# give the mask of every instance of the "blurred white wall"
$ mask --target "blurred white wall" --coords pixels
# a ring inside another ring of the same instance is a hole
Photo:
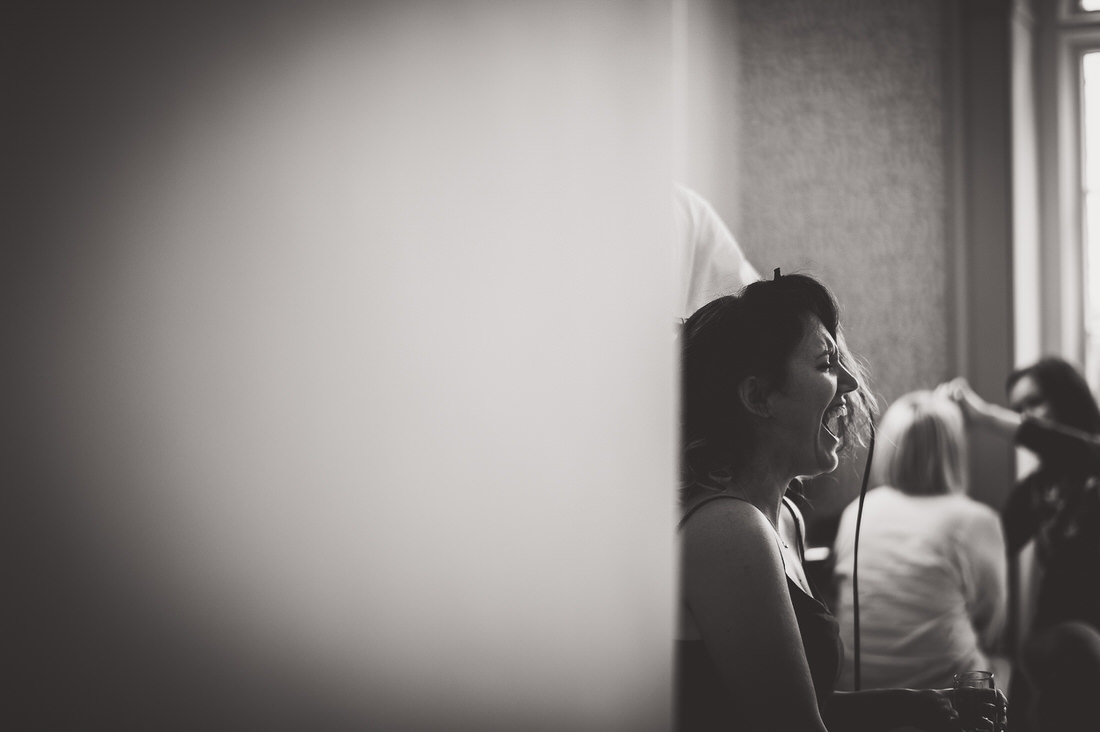
[[[707,198],[737,238],[742,230],[741,177],[739,138],[745,114],[740,93],[743,72],[738,29],[738,3],[727,0],[670,0],[675,52],[673,56],[673,122],[675,133],[675,177]]]
[[[668,3],[394,3],[83,9],[27,8],[10,12],[4,36],[10,55],[12,215],[7,219],[13,321],[10,497],[16,560],[9,602],[17,622],[15,713],[54,728],[174,729],[664,729],[668,727],[674,586],[675,362],[672,343],[670,29]]]

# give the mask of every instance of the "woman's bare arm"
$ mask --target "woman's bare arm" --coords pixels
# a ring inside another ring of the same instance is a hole
[[[1013,439],[1023,420],[1020,414],[1001,406],[985,401],[972,389],[965,378],[959,377],[938,387],[937,392],[950,398],[958,404],[968,420],[982,425],[1009,441]]]
[[[683,528],[682,582],[686,605],[729,691],[730,703],[744,721],[743,728],[822,732],[826,729],[818,711],[814,688],[787,585],[782,560],[773,529],[759,510],[744,501],[714,501],[693,515]]]
[[[853,692],[836,691],[830,698],[824,710],[829,727],[834,732],[885,732],[898,729],[919,729],[928,732],[963,732],[958,716],[951,704],[949,689],[879,689]],[[994,706],[988,713],[991,719],[998,717]],[[990,732],[1003,732],[1003,728],[991,725]]]

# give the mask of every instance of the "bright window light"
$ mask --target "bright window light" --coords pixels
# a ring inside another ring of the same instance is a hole
[[[1100,52],[1085,53],[1082,59],[1082,94],[1083,112],[1081,200],[1082,204],[1085,271],[1085,301],[1086,373],[1092,375],[1100,372]],[[1086,0],[1083,4],[1094,3],[1100,10],[1100,0]]]

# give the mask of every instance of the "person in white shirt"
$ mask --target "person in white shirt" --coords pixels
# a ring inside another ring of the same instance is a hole
[[[951,687],[953,675],[961,671],[1004,669],[1002,660],[990,658],[1000,639],[1006,616],[1006,547],[999,517],[993,509],[966,496],[966,445],[963,417],[957,405],[945,396],[919,390],[897,399],[881,420],[871,471],[873,489],[866,496],[861,527],[858,582],[860,596],[861,686],[865,689],[897,687],[929,688]],[[845,660],[838,688],[853,688],[854,649],[852,571],[857,506],[855,500],[842,514],[836,541],[837,615],[845,648]],[[997,678],[998,687],[1005,688],[1008,679]]]
[[[744,285],[761,278],[711,204],[698,193],[679,183],[674,183],[674,210],[676,230],[675,255],[678,266],[680,288],[676,316],[681,319],[686,319],[703,305],[720,296],[737,293]]]

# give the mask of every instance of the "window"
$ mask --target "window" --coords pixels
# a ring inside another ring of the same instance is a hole
[[[1083,243],[1082,260],[1084,264],[1084,328],[1085,370],[1095,390],[1100,372],[1100,50],[1090,50],[1080,54],[1081,129],[1080,134],[1081,173],[1080,188],[1081,231]],[[1100,0],[1090,1],[1100,8]]]
[[[1047,171],[1043,186],[1054,191],[1045,208],[1045,218],[1055,223],[1044,228],[1042,261],[1047,274],[1043,279],[1047,331],[1044,335],[1043,352],[1062,355],[1080,365],[1094,391],[1100,394],[1100,0],[1060,0],[1046,4],[1046,8],[1059,7],[1054,15],[1051,54],[1046,73],[1040,76],[1040,100],[1046,120],[1043,127],[1058,140],[1047,151],[1057,163]],[[1044,97],[1044,88],[1057,90],[1056,97]]]

